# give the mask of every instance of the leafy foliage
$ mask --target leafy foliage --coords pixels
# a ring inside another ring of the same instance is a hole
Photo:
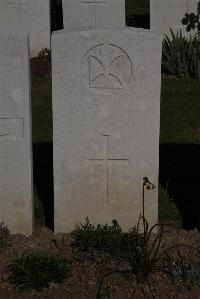
[[[154,269],[155,266],[159,260],[160,249],[163,232],[162,225],[156,224],[149,230],[148,224],[145,218],[141,216],[136,227],[132,228],[128,233],[124,233],[116,220],[113,219],[112,226],[107,225],[97,225],[97,227],[91,224],[87,218],[85,224],[78,226],[72,234],[74,241],[72,245],[83,251],[96,251],[109,253],[112,257],[128,262],[132,270],[131,271],[138,283],[144,283],[148,276]],[[154,236],[154,232],[159,225],[162,229],[158,235]]]
[[[176,245],[163,250],[162,243],[164,232],[162,224],[155,224],[149,230],[148,223],[144,217],[140,217],[135,232],[135,242],[129,252],[125,259],[120,260],[125,261],[128,265],[127,270],[116,269],[107,273],[102,278],[97,293],[96,298],[101,298],[101,291],[105,279],[114,274],[119,274],[131,277],[135,280],[138,285],[143,289],[144,285],[148,286],[153,298],[155,298],[155,295],[150,284],[150,276],[154,273],[162,272],[167,275],[175,282],[178,287],[190,289],[195,285],[200,285],[200,266],[199,262],[196,263],[192,263],[190,258],[184,259],[183,257],[174,255],[174,249],[180,249],[180,246],[184,250],[189,248],[192,253],[197,253],[198,261],[199,261],[200,253],[198,249],[185,245]],[[155,233],[158,228],[160,228],[159,232],[156,235]]]
[[[188,77],[197,78],[200,76],[199,71],[199,53],[198,38],[196,37],[188,39],[182,36],[181,30],[175,34],[170,28],[171,36],[171,40],[166,34],[163,41],[162,64],[162,72],[180,77]]]
[[[8,245],[8,241],[10,233],[8,227],[3,223],[5,222],[1,222],[0,225],[0,248],[3,248],[7,246]]]
[[[97,293],[97,298],[100,298],[100,294],[102,287],[103,283],[108,276],[115,273],[119,273],[123,275],[130,275],[135,280],[138,285],[144,285],[146,282],[149,286],[149,277],[153,272],[158,270],[161,258],[162,258],[161,245],[162,240],[164,232],[163,231],[163,224],[155,224],[149,229],[148,223],[144,216],[140,216],[137,225],[134,229],[134,241],[131,245],[129,249],[128,254],[127,253],[124,260],[123,254],[121,257],[121,261],[126,261],[128,266],[127,270],[122,271],[118,270],[114,270],[104,275],[100,283]],[[155,233],[159,226],[161,231],[156,235]]]
[[[149,230],[148,222],[144,217],[140,217],[137,226],[136,230],[137,234],[137,241],[134,246],[130,252],[129,261],[131,267],[131,271],[135,278],[138,284],[145,283],[148,279],[150,273],[157,269],[158,263],[160,259],[161,251],[161,244],[163,236],[163,224],[154,224]],[[155,233],[159,226],[160,227],[160,231],[156,236]],[[142,228],[140,232],[140,228],[142,223]],[[143,241],[140,242],[141,236]]]
[[[21,290],[27,290],[34,289],[40,292],[44,288],[48,288],[50,283],[54,282],[55,283],[59,283],[70,276],[69,264],[68,264],[67,260],[60,256],[56,255],[50,255],[45,252],[33,252],[31,253],[22,255],[11,263],[8,269],[10,273],[10,275],[8,279],[9,283],[13,285]]]
[[[136,230],[133,228],[127,233],[122,232],[122,230],[120,226],[116,220],[112,220],[112,225],[107,224],[103,225],[98,224],[96,227],[90,223],[88,218],[86,218],[86,224],[81,224],[75,228],[71,235],[73,239],[72,246],[77,248],[81,251],[85,252],[87,251],[91,253],[95,251],[98,253],[107,253],[111,255],[116,258],[121,258],[125,259],[129,256],[129,252],[137,241],[138,236]]]

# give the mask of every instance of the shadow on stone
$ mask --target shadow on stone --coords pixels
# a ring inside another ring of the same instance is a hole
[[[200,145],[180,144],[160,144],[160,184],[165,187],[168,181],[169,182],[168,189],[169,194],[175,201],[180,212],[182,216],[182,225],[183,229],[193,229],[196,227],[200,230],[200,195],[199,182],[200,160]]]
[[[33,173],[34,185],[40,200],[41,200],[44,212],[45,220],[45,225],[53,231],[54,225],[54,207],[53,184],[53,143],[46,143],[44,144],[33,144]]]

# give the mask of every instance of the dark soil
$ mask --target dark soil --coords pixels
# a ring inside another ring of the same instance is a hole
[[[70,246],[71,240],[69,234],[60,234],[54,235],[49,229],[43,228],[28,237],[21,235],[12,235],[10,238],[10,246],[0,251],[0,261],[1,265],[0,270],[0,298],[4,299],[7,298],[43,298],[88,299],[96,298],[96,294],[101,280],[104,274],[117,269],[120,270],[128,269],[126,264],[118,262],[114,262],[109,256],[95,256],[89,259],[84,254],[78,253]],[[51,284],[49,289],[45,289],[39,293],[35,292],[23,293],[18,291],[6,282],[8,275],[7,268],[10,262],[20,254],[25,252],[29,252],[34,250],[41,250],[56,254],[60,254],[65,257],[70,261],[71,265],[72,276],[67,280],[61,284]],[[200,287],[193,287],[190,291],[186,289],[179,289],[170,278],[160,273],[152,274],[149,281],[150,286],[138,286],[132,277],[116,273],[108,277],[105,281],[101,290],[101,298],[133,298],[137,299],[144,298],[151,298],[154,292],[155,298],[184,299],[200,299]],[[165,234],[164,240],[162,246],[164,248],[178,244],[182,244],[192,246],[200,250],[200,233],[197,231],[188,231],[171,228],[169,232]],[[191,252],[191,258],[196,258],[195,252]],[[174,253],[177,254],[177,248]],[[180,249],[184,252],[186,249]]]

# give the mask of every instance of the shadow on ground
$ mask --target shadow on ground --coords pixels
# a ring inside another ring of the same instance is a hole
[[[53,184],[53,144],[49,143],[41,144],[33,144],[33,173],[34,185],[38,195],[42,203],[45,219],[45,225],[53,230],[54,226],[54,207]]]
[[[200,229],[200,182],[199,178],[200,166],[200,145],[178,144],[160,144],[160,183],[164,188],[169,181],[168,192],[170,196],[174,199],[180,212],[182,216],[182,227],[185,229],[193,229],[196,227]]]

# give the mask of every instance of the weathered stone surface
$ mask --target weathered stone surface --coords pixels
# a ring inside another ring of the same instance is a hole
[[[142,211],[142,185],[144,176],[148,176],[156,188],[145,192],[145,214],[151,225],[157,221],[158,165],[159,161],[159,127],[160,105],[160,83],[161,39],[146,30],[128,29],[124,28],[117,30],[99,30],[63,31],[53,34],[52,40],[53,78],[53,110],[54,132],[54,165],[55,201],[55,232],[68,232],[73,229],[74,225],[85,221],[87,215],[93,224],[110,222],[113,218],[117,219],[125,230],[134,225]]]
[[[63,0],[63,15],[64,27],[65,29],[83,27],[102,27],[125,26],[125,0]]]
[[[0,32],[7,34],[17,35],[16,36],[24,34],[25,35],[29,34],[31,56],[35,56],[41,49],[46,48],[50,49],[50,4],[49,0],[0,0]]]
[[[30,234],[32,231],[33,212],[32,211],[32,162],[31,145],[30,110],[30,87],[29,68],[28,45],[27,40],[10,36],[0,34],[0,222],[4,221],[12,233],[17,233]]]
[[[198,0],[150,0],[150,28],[154,31],[160,34],[166,34],[170,36],[171,36],[170,32],[170,28],[173,28],[172,29],[175,33],[181,29],[183,35],[188,36],[191,34],[195,35],[195,31],[192,31],[188,34],[186,31],[185,26],[182,25],[182,19],[185,15],[185,13],[196,13],[197,6]]]

